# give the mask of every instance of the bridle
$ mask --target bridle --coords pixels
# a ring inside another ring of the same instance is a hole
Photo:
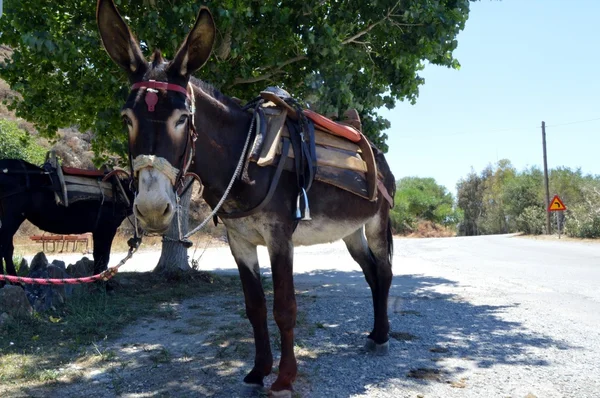
[[[189,91],[179,85],[151,80],[149,81],[135,83],[131,89],[147,89],[145,101],[149,112],[153,112],[156,104],[158,102],[157,89],[175,91],[185,94],[190,101],[190,117],[192,118],[181,169],[174,168],[166,159],[152,155],[139,155],[133,160],[129,146],[129,159],[132,176],[132,191],[137,194],[136,174],[143,168],[152,167],[164,173],[172,182],[177,202],[176,209],[179,239],[177,240],[163,236],[164,240],[179,242],[188,248],[192,246],[189,237],[197,232],[216,216],[229,194],[234,183],[240,174],[249,145],[254,126],[259,126],[257,109],[261,103],[256,104],[244,146],[232,177],[223,195],[212,211],[198,226],[184,234],[182,230],[180,199],[191,186],[194,180],[185,185],[184,181],[187,176],[191,176],[199,182],[202,187],[202,182],[198,175],[188,171],[195,153],[195,142],[197,138],[197,134],[194,122],[195,108],[195,101],[192,86],[188,83]],[[137,235],[137,218],[134,211],[135,229]],[[245,212],[232,216],[240,217],[247,214]],[[257,205],[257,209],[262,207],[264,203]],[[279,163],[283,165],[284,161]],[[282,166],[278,173],[280,174]]]
[[[188,83],[188,89],[176,84],[152,80],[134,83],[131,88],[132,91],[137,89],[146,90],[145,101],[149,112],[155,112],[155,107],[158,102],[157,90],[160,89],[178,92],[184,94],[189,101],[190,106],[189,125],[189,130],[186,141],[182,163],[179,168],[174,167],[167,159],[153,155],[139,155],[133,160],[131,153],[131,149],[129,146],[129,159],[133,185],[137,187],[137,175],[141,169],[148,167],[154,168],[165,174],[171,182],[175,193],[178,198],[183,194],[186,176],[191,176],[199,181],[201,181],[196,174],[187,172],[193,160],[195,152],[195,143],[197,139],[197,134],[195,124],[195,100],[191,83]]]

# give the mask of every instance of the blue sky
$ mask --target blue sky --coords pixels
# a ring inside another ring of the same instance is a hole
[[[392,110],[383,109],[378,113],[391,121],[392,127],[386,131],[390,149],[386,157],[397,180],[407,176],[432,177],[454,194],[457,181],[468,174],[472,167],[478,173],[488,164],[504,158],[509,159],[518,170],[535,165],[542,167],[541,122],[546,121],[548,168],[563,166],[582,169],[585,174],[600,174],[600,0],[508,0],[496,1],[484,0],[471,4],[471,12],[465,28],[460,34],[455,55],[462,65],[459,71],[428,64],[420,74],[425,78],[416,106],[402,101]]]

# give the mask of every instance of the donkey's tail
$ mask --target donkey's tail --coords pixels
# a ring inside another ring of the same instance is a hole
[[[393,240],[392,227],[391,219],[389,218],[388,218],[387,227],[387,246],[388,260],[391,266],[392,263],[394,246]]]

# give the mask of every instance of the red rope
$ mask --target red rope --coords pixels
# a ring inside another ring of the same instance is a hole
[[[102,273],[87,277],[71,278],[34,278],[17,276],[7,275],[0,275],[0,279],[14,283],[32,284],[51,285],[56,285],[79,284],[96,282],[102,280],[107,281],[117,273],[118,269],[117,267],[112,267],[102,272]]]
[[[91,283],[99,281],[107,281],[115,275],[118,271],[118,269],[128,261],[139,246],[139,240],[134,240],[130,243],[130,248],[126,257],[121,260],[120,263],[113,267],[109,268],[101,273],[87,277],[71,278],[33,278],[0,274],[0,281],[4,280],[14,283],[32,284],[51,285],[59,285],[76,284]]]

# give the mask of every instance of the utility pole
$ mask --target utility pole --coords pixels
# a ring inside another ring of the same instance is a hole
[[[545,199],[546,221],[546,234],[550,236],[551,230],[551,220],[549,208],[550,203],[549,190],[549,183],[547,163],[546,138],[545,127],[545,123],[546,122],[542,121],[542,130],[543,152],[544,171],[545,193]]]

